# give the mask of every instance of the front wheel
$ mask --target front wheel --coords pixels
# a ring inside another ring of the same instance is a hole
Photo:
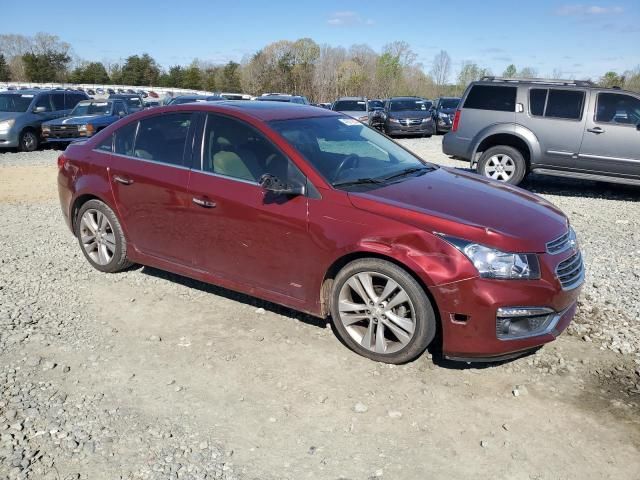
[[[38,149],[39,143],[39,139],[37,134],[32,130],[26,130],[21,133],[19,140],[19,147],[20,151],[25,152],[32,152]]]
[[[509,146],[496,146],[490,148],[483,153],[478,163],[477,172],[488,178],[513,185],[517,185],[525,178],[527,171],[527,165],[521,152],[514,148]]]
[[[409,273],[393,263],[379,259],[360,259],[347,264],[336,277],[332,288],[331,310],[333,321],[338,335],[354,352],[376,361],[397,364],[408,362],[418,357],[424,351],[435,336],[436,324],[435,314],[430,301],[421,286]]]

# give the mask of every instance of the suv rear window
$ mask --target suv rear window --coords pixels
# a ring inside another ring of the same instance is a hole
[[[474,85],[468,95],[464,104],[464,108],[473,109],[487,110],[511,112],[515,112],[515,108],[517,87],[485,85]]]
[[[584,91],[576,90],[546,89],[531,89],[529,98],[531,115],[573,120],[579,120],[582,116],[585,95]]]

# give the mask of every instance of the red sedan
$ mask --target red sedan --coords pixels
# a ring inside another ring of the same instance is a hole
[[[319,108],[272,102],[219,102],[180,105],[149,110],[124,118],[83,143],[73,144],[59,158],[59,192],[63,213],[89,263],[103,272],[116,272],[138,262],[236,290],[322,317],[332,316],[337,334],[356,352],[379,362],[402,363],[418,357],[437,336],[446,357],[468,361],[507,358],[552,341],[571,321],[585,272],[574,234],[565,215],[548,202],[528,192],[471,174],[429,164],[378,132],[346,116]]]

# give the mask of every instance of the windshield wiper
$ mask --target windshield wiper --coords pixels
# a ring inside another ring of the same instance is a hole
[[[380,184],[384,182],[378,179],[372,178],[360,178],[358,179],[352,180],[334,183],[332,185],[335,187],[342,187],[355,185],[370,184]]]
[[[414,173],[426,171],[435,169],[435,168],[424,165],[419,167],[413,167],[407,168],[390,176],[384,177],[381,181],[385,182],[391,180],[403,177]]]

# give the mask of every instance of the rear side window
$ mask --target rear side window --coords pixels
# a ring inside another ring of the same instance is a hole
[[[114,147],[114,152],[117,154],[129,156],[133,156],[134,150],[135,135],[137,130],[138,122],[132,122],[118,129],[115,133],[115,138],[113,143]]]
[[[515,87],[486,85],[474,85],[468,95],[464,104],[464,108],[473,109],[498,111],[511,112],[515,112],[515,108],[517,88]]]
[[[640,99],[630,95],[613,93],[599,93],[597,98],[596,117],[596,122],[632,125],[640,125]]]
[[[566,90],[550,89],[548,95],[545,113],[545,117],[549,117],[565,119],[578,120],[582,117],[582,113],[585,95],[583,91],[575,90]]]
[[[52,94],[51,96],[53,104],[53,107],[54,111],[58,111],[65,110],[65,95],[61,93],[59,94]]]
[[[134,156],[142,159],[155,161],[172,165],[183,165],[183,160],[185,148],[193,115],[189,112],[159,115],[141,120],[135,143]]]

